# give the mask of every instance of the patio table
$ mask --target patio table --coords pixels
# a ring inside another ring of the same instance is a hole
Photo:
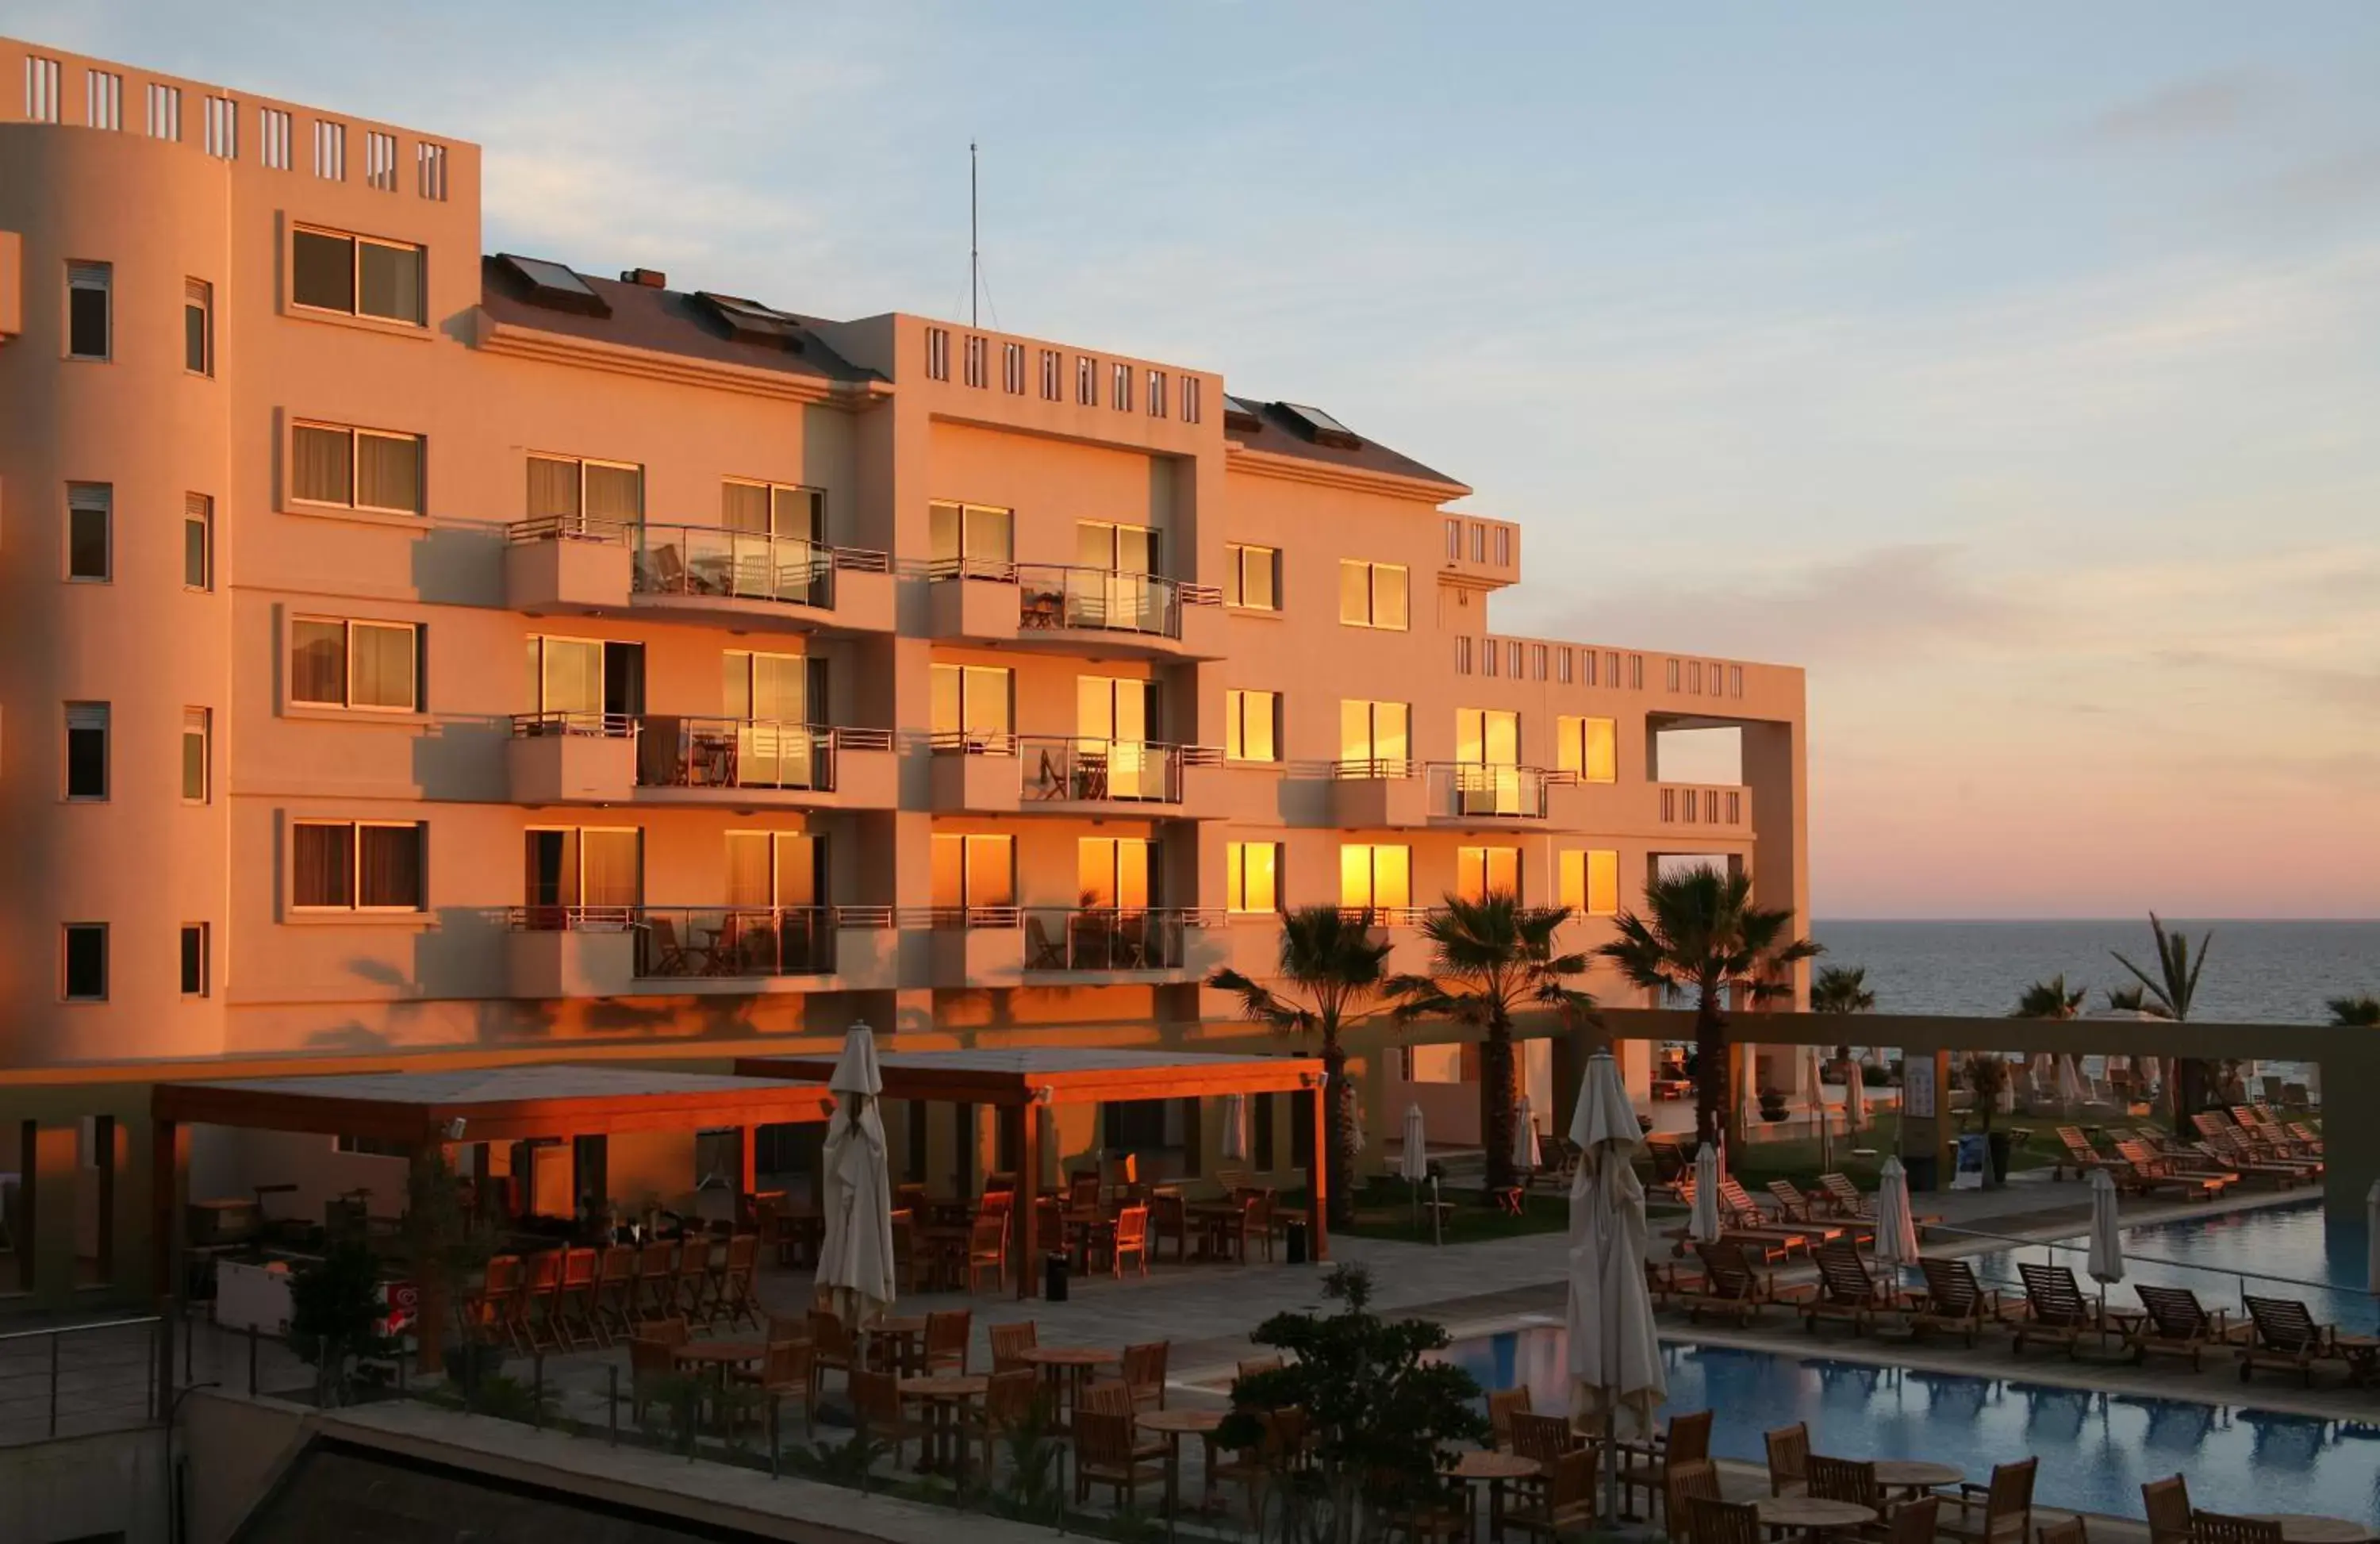
[[[1955,1466],[1921,1460],[1877,1460],[1872,1465],[1878,1487],[1887,1492],[1908,1491],[1913,1498],[1934,1489],[1957,1485],[1964,1480],[1964,1472]]]
[[[1020,1352],[1018,1360],[1043,1368],[1062,1429],[1071,1430],[1073,1414],[1079,1393],[1088,1385],[1099,1367],[1122,1364],[1122,1350],[1100,1347],[1038,1346]]]
[[[2374,1530],[2369,1525],[2350,1520],[2313,1514],[2250,1514],[2255,1520],[2278,1525],[2286,1544],[2364,1544],[2374,1537]]]
[[[1180,1506],[1181,1443],[1184,1435],[1196,1434],[1206,1440],[1208,1458],[1202,1488],[1202,1501],[1211,1498],[1212,1439],[1225,1418],[1225,1412],[1214,1409],[1178,1407],[1140,1413],[1136,1417],[1138,1429],[1163,1436],[1168,1449],[1166,1501],[1169,1515]]]
[[[985,1396],[990,1381],[984,1375],[941,1374],[901,1378],[898,1386],[901,1396],[924,1403],[928,1411],[927,1450],[919,1467],[957,1475],[964,1475],[967,1447],[965,1409],[971,1401]]]
[[[1865,1526],[1878,1521],[1876,1510],[1852,1502],[1803,1496],[1772,1496],[1755,1501],[1761,1525],[1765,1527],[1803,1532],[1815,1538],[1829,1532]]]
[[[922,1343],[927,1325],[925,1316],[896,1316],[887,1318],[863,1328],[862,1333],[870,1340],[869,1360],[871,1367],[877,1367],[879,1355],[889,1356],[892,1370],[905,1371],[922,1364]],[[877,1343],[881,1343],[884,1348],[880,1354]]]
[[[1495,1450],[1466,1450],[1460,1453],[1451,1474],[1471,1486],[1485,1484],[1488,1489],[1488,1535],[1491,1540],[1502,1538],[1506,1483],[1532,1479],[1543,1475],[1543,1465],[1538,1460]]]

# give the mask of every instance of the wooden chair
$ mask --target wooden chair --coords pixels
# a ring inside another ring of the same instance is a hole
[[[639,1251],[633,1246],[612,1246],[601,1252],[593,1299],[595,1320],[601,1343],[608,1347],[615,1337],[625,1339],[635,1334],[638,1319],[636,1275]]]
[[[673,1287],[679,1308],[692,1321],[703,1321],[710,1277],[712,1241],[708,1234],[689,1232],[679,1243]]]
[[[2200,1367],[2204,1350],[2228,1338],[2220,1319],[2206,1312],[2191,1289],[2138,1284],[2134,1287],[2145,1317],[2129,1338],[2135,1363],[2143,1363],[2150,1354],[2187,1358],[2194,1371]]]
[[[1884,1544],[1936,1544],[1940,1498],[1931,1494],[1900,1502],[1891,1509],[1887,1518],[1883,1534]]]
[[[1899,1307],[1898,1290],[1871,1277],[1852,1244],[1840,1239],[1821,1246],[1814,1257],[1819,1271],[1818,1294],[1799,1306],[1806,1328],[1814,1334],[1821,1319],[1849,1321],[1856,1336],[1874,1323],[1876,1313]]]
[[[2243,1295],[2242,1303],[2251,1317],[2252,1339],[2239,1351],[2241,1381],[2248,1381],[2253,1369],[2262,1367],[2299,1372],[2307,1387],[2312,1387],[2314,1368],[2320,1363],[2339,1358],[2332,1327],[2315,1323],[2303,1301]]]
[[[2088,1544],[2086,1523],[2081,1514],[2074,1514],[2063,1522],[2043,1525],[2038,1530],[2038,1544]]]
[[[1763,1435],[1772,1497],[1807,1494],[1808,1488],[1808,1465],[1811,1454],[1807,1423],[1797,1423],[1791,1427],[1771,1429]]]
[[[2073,1358],[2082,1336],[2098,1331],[2100,1323],[2097,1308],[2084,1296],[2070,1268],[2022,1262],[2018,1269],[2026,1291],[2022,1315],[2015,1319],[2014,1351],[2021,1356],[2030,1342],[2063,1345]]]
[[[522,1262],[517,1255],[495,1255],[487,1259],[480,1287],[463,1296],[456,1314],[468,1339],[492,1343],[497,1336],[511,1339],[511,1315],[521,1284]]]
[[[564,1251],[547,1250],[524,1258],[521,1286],[511,1301],[510,1331],[516,1344],[528,1351],[562,1348],[552,1307],[562,1280]]]
[[[1169,1239],[1176,1245],[1176,1264],[1186,1262],[1190,1232],[1188,1225],[1185,1200],[1177,1188],[1160,1187],[1152,1192],[1149,1200],[1151,1245],[1152,1253],[1161,1260],[1162,1246]]]
[[[1938,1329],[1963,1335],[1968,1345],[1973,1347],[1983,1329],[2003,1323],[2005,1313],[1998,1290],[1983,1288],[1967,1260],[1925,1258],[1918,1261],[1925,1283],[1924,1300],[1911,1318],[1912,1326],[1917,1330]]]
[[[602,1344],[596,1301],[601,1253],[592,1246],[571,1248],[564,1252],[561,1272],[550,1318],[563,1350],[574,1350]]]
[[[801,1403],[806,1435],[814,1433],[816,1380],[813,1343],[805,1340],[770,1341],[761,1367],[757,1369],[739,1368],[733,1370],[734,1380],[755,1389],[773,1404],[789,1397]]]
[[[2116,1165],[2094,1148],[2086,1135],[2077,1126],[2069,1125],[2057,1128],[2056,1133],[2064,1149],[2064,1160],[2057,1166],[2059,1172],[2070,1165],[2079,1176],[2092,1168],[2108,1168],[2112,1171]]]
[[[631,1418],[639,1420],[650,1404],[668,1399],[679,1376],[671,1342],[653,1335],[640,1333],[629,1339]]]
[[[738,1234],[731,1237],[710,1279],[710,1322],[714,1324],[724,1319],[731,1328],[740,1321],[759,1329],[760,1322],[757,1287],[757,1272],[761,1239],[758,1233]]]
[[[1865,1506],[1881,1516],[1885,1509],[1873,1462],[1814,1454],[1808,1459],[1807,1493],[1810,1497]]]
[[[1038,1347],[1038,1329],[1036,1321],[1026,1320],[1012,1323],[994,1323],[988,1328],[994,1373],[1021,1369],[1033,1371],[1032,1365],[1021,1359],[1021,1354]]]
[[[923,1353],[927,1374],[951,1373],[966,1374],[970,1351],[972,1317],[970,1309],[931,1311],[926,1316]]]
[[[1665,1433],[1649,1444],[1622,1443],[1618,1475],[1623,1497],[1643,1489],[1650,1499],[1667,1497],[1667,1475],[1673,1465],[1700,1463],[1710,1460],[1709,1445],[1714,1416],[1709,1410],[1670,1416]]]
[[[1148,1274],[1148,1209],[1145,1206],[1130,1206],[1118,1212],[1111,1232],[1102,1236],[1101,1246],[1111,1276],[1119,1281],[1123,1278],[1127,1256],[1133,1260],[1138,1275],[1145,1277]]]
[[[1763,1534],[1756,1507],[1749,1503],[1732,1503],[1711,1498],[1694,1497],[1688,1502],[1689,1530],[1693,1544],[1761,1544]]]
[[[676,1246],[668,1243],[648,1243],[639,1250],[633,1291],[638,1306],[638,1317],[645,1322],[677,1316],[675,1271]]]
[[[910,1416],[899,1391],[897,1376],[892,1373],[858,1369],[849,1375],[850,1398],[856,1425],[868,1437],[887,1444],[896,1468],[908,1441],[926,1441],[929,1429],[925,1423]]]
[[[1152,1458],[1149,1449],[1134,1446],[1132,1416],[1077,1408],[1074,1416],[1072,1434],[1075,1455],[1075,1492],[1077,1502],[1087,1501],[1094,1485],[1109,1487],[1119,1508],[1136,1508],[1137,1494],[1142,1486],[1163,1487],[1167,1471],[1162,1443],[1156,1445]]]
[[[2283,1544],[2282,1526],[2276,1520],[2200,1511],[2193,1515],[2192,1538],[2199,1544]]]
[[[1710,1461],[1670,1465],[1663,1489],[1663,1508],[1670,1538],[1680,1544],[1702,1544],[1694,1532],[1694,1509],[1693,1503],[1698,1501],[1718,1501],[1721,1495],[1717,1468]]]
[[[2179,1473],[2168,1478],[2146,1482],[2141,1488],[2151,1544],[2192,1544],[2193,1515],[2184,1476]]]
[[[1584,1533],[1592,1528],[1597,1517],[1597,1471],[1595,1449],[1582,1448],[1560,1455],[1544,1473],[1544,1481],[1504,1510],[1501,1520],[1505,1527],[1553,1540],[1565,1533]]]
[[[989,1271],[993,1292],[1000,1291],[1007,1279],[1007,1218],[986,1210],[971,1221],[966,1248],[965,1268],[967,1290],[974,1294],[982,1276]]]
[[[1944,1538],[1976,1544],[2026,1544],[2032,1533],[2032,1499],[2039,1462],[2034,1457],[1995,1466],[1989,1483],[1962,1482],[1951,1502],[1959,1510],[1956,1517],[1941,1522],[1937,1532]]]
[[[1490,1425],[1493,1447],[1510,1452],[1512,1441],[1512,1419],[1515,1415],[1533,1413],[1531,1390],[1524,1384],[1512,1389],[1491,1391],[1487,1396],[1487,1412]]]
[[[965,1418],[982,1444],[985,1474],[992,1474],[997,1466],[994,1444],[1031,1423],[1037,1408],[1047,1410],[1040,1374],[1029,1367],[990,1374],[983,1404]]]
[[[1580,1445],[1580,1440],[1564,1416],[1517,1411],[1512,1417],[1512,1451],[1518,1456],[1532,1459],[1542,1465],[1548,1465]]]
[[[1133,1412],[1165,1409],[1167,1371],[1171,1343],[1158,1342],[1127,1345],[1123,1348],[1122,1361],[1123,1380],[1130,1392]]]
[[[1099,1379],[1084,1389],[1077,1394],[1075,1409],[1131,1417],[1134,1414],[1132,1393],[1122,1379]]]
[[[812,1309],[808,1315],[809,1340],[813,1347],[813,1387],[822,1387],[825,1373],[831,1370],[843,1373],[847,1384],[852,1374],[862,1368],[863,1360],[855,1336],[836,1315],[822,1309]]]

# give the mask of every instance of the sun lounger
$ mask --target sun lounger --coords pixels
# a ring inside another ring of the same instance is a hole
[[[2102,1329],[2097,1306],[2084,1296],[2070,1268],[2026,1263],[2018,1267],[2025,1290],[2024,1312],[2015,1321],[2014,1350],[2021,1356],[2029,1343],[2062,1345],[2073,1358],[2080,1338]]]
[[[1648,1259],[1645,1264],[1648,1288],[1657,1303],[1665,1305],[1681,1295],[1701,1289],[1705,1282],[1704,1272],[1693,1267],[1682,1264],[1674,1260]]]
[[[1832,1224],[1804,1222],[1789,1223],[1770,1217],[1737,1181],[1729,1177],[1720,1181],[1719,1199],[1722,1221],[1727,1227],[1750,1233],[1776,1230],[1798,1235],[1798,1245],[1789,1245],[1789,1254],[1795,1246],[1804,1253],[1844,1235],[1845,1228]]]
[[[2161,1194],[2177,1196],[2187,1200],[2208,1200],[2219,1196],[2236,1175],[2212,1176],[2181,1174],[2137,1141],[2120,1140],[2117,1143],[2119,1166],[2116,1178],[2120,1186],[2143,1196]]]
[[[1918,1262],[1925,1282],[1923,1298],[1911,1319],[1915,1330],[1938,1329],[1962,1334],[1971,1348],[1984,1328],[1999,1326],[2022,1308],[2020,1302],[2003,1303],[1998,1289],[1985,1289],[1974,1275],[1971,1264],[1963,1259],[1923,1258]]]
[[[1809,1222],[1814,1220],[1815,1210],[1824,1198],[1822,1195],[1805,1194],[1789,1182],[1780,1179],[1768,1182],[1766,1187],[1781,1219],[1788,1222]]]
[[[2314,1176],[2303,1164],[2252,1160],[2227,1153],[2213,1142],[2203,1141],[2180,1149],[2168,1141],[2156,1144],[2157,1154],[2174,1163],[2180,1173],[2229,1173],[2243,1182],[2253,1180],[2281,1190],[2310,1182]]]
[[[2228,1328],[2219,1315],[2207,1312],[2190,1289],[2141,1284],[2135,1288],[2145,1316],[2129,1338],[2135,1363],[2143,1363],[2150,1354],[2186,1357],[2194,1370],[2199,1368],[2204,1350],[2228,1341]]]
[[[1770,1225],[1764,1221],[1748,1223],[1730,1210],[1722,1198],[1720,1206],[1721,1240],[1759,1251],[1765,1263],[1777,1263],[1798,1252],[1806,1252],[1813,1243],[1812,1231],[1805,1226]],[[1667,1235],[1677,1241],[1674,1251],[1682,1256],[1690,1239],[1690,1229],[1682,1227],[1669,1230]],[[1677,1185],[1681,1204],[1692,1208],[1694,1189],[1689,1179]]]
[[[1888,1283],[1871,1277],[1853,1246],[1843,1240],[1822,1246],[1814,1255],[1819,1272],[1816,1295],[1800,1304],[1806,1329],[1815,1333],[1821,1319],[1850,1321],[1855,1335],[1864,1331],[1879,1312],[1896,1310],[1900,1305],[1900,1293]]]
[[[1797,1304],[1815,1290],[1806,1284],[1779,1287],[1769,1274],[1755,1268],[1742,1246],[1723,1241],[1694,1246],[1703,1264],[1704,1280],[1699,1288],[1679,1294],[1688,1306],[1690,1318],[1697,1320],[1706,1310],[1736,1318],[1739,1323],[1748,1324],[1763,1307],[1771,1304]]]
[[[2062,1177],[2065,1168],[2072,1167],[2078,1176],[2094,1168],[2114,1168],[2112,1161],[2098,1152],[2080,1127],[2071,1125],[2055,1128],[2064,1150],[2064,1157],[2054,1166],[2053,1178]]]
[[[2310,1388],[2316,1365],[2334,1361],[2349,1367],[2349,1359],[2337,1342],[2333,1327],[2316,1324],[2303,1302],[2244,1295],[2242,1301],[2251,1319],[2251,1339],[2240,1351],[2241,1381],[2247,1381],[2253,1369],[2260,1367],[2297,1371]]]
[[[1876,1219],[1873,1198],[1858,1190],[1847,1175],[1838,1173],[1818,1175],[1826,1204],[1818,1209],[1825,1214],[1849,1224],[1852,1236],[1862,1245],[1872,1245]],[[1925,1228],[1942,1222],[1942,1214],[1912,1213],[1912,1223],[1922,1239]],[[1821,1192],[1812,1192],[1814,1201]]]

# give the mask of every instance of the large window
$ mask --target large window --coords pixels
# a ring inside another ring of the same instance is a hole
[[[1013,731],[1013,671],[1007,668],[936,663],[930,668],[930,732],[937,736],[960,736],[968,745],[1004,752]]]
[[[112,484],[77,483],[68,486],[67,511],[67,579],[82,582],[109,582],[112,578]]]
[[[418,435],[321,423],[299,422],[292,431],[290,492],[295,501],[369,511],[419,515],[423,512],[423,439]]]
[[[1521,894],[1520,848],[1509,846],[1464,846],[1458,849],[1456,894],[1466,901],[1477,902],[1494,894],[1507,894],[1518,899]]]
[[[808,907],[820,905],[824,891],[826,838],[804,832],[730,831],[725,834],[727,869],[726,903],[733,907]]]
[[[186,371],[202,375],[212,375],[214,371],[212,307],[212,286],[203,281],[189,278],[186,283],[184,339]]]
[[[1591,916],[1614,916],[1619,908],[1619,855],[1615,849],[1566,850],[1559,855],[1559,903],[1577,914]]]
[[[1003,569],[1014,561],[1014,512],[1008,508],[952,502],[935,502],[929,505],[929,559],[936,564],[957,565],[967,570]]]
[[[1168,784],[1163,767],[1146,748],[1160,735],[1160,687],[1155,681],[1090,675],[1077,676],[1077,749],[1086,756],[1105,758],[1108,798],[1163,797]]]
[[[291,623],[292,649],[288,700],[296,704],[386,711],[420,711],[424,628],[412,624],[300,616]]]
[[[70,702],[65,706],[65,796],[68,800],[97,802],[108,799],[111,777],[111,705],[102,702]]]
[[[722,521],[726,529],[821,543],[826,540],[825,492],[808,487],[731,479],[722,483]]]
[[[1224,579],[1224,598],[1226,605],[1254,610],[1273,611],[1279,610],[1279,551],[1269,547],[1227,543]]]
[[[302,226],[294,231],[291,257],[291,300],[299,307],[422,325],[425,321],[424,249],[418,246]]]
[[[207,494],[187,494],[183,550],[183,583],[187,589],[205,590],[212,589],[212,555],[213,552],[212,501]]]
[[[931,905],[940,909],[1013,906],[1015,903],[1013,838],[1005,833],[967,834],[935,833],[931,839]]]
[[[1409,703],[1362,699],[1342,699],[1341,705],[1341,760],[1353,763],[1403,763],[1412,757]]]
[[[1473,709],[1457,709],[1456,761],[1466,765],[1515,766],[1519,764],[1520,724],[1518,713],[1509,711]]]
[[[831,723],[828,699],[828,661],[822,657],[731,650],[722,651],[722,699],[726,715],[749,722],[808,724]]]
[[[1085,907],[1137,909],[1152,906],[1155,888],[1154,874],[1158,846],[1154,841],[1139,838],[1079,838],[1077,895]]]
[[[531,908],[632,908],[641,903],[641,830],[638,828],[534,828],[525,832],[524,905]]]
[[[549,517],[596,524],[622,525],[638,523],[642,517],[642,468],[635,464],[532,455],[528,457],[527,515],[531,518]]]
[[[72,359],[104,360],[112,356],[112,265],[101,262],[68,262],[67,267],[67,356]]]
[[[1411,906],[1410,847],[1401,845],[1369,844],[1342,844],[1340,904],[1342,908],[1400,908]]]
[[[62,930],[61,996],[67,1001],[104,1001],[108,994],[108,929],[105,923],[64,923]]]
[[[1616,722],[1609,718],[1563,716],[1557,719],[1557,770],[1576,773],[1582,782],[1612,784],[1616,778]]]
[[[1342,558],[1341,565],[1341,620],[1343,625],[1404,631],[1408,625],[1407,571],[1404,566]]]
[[[1230,760],[1266,762],[1279,761],[1281,697],[1276,692],[1231,688],[1225,692],[1225,758]]]
[[[1077,521],[1077,564],[1084,567],[1127,575],[1147,576],[1160,572],[1160,535],[1154,528],[1099,521]]]
[[[1237,913],[1269,913],[1280,910],[1279,878],[1281,848],[1280,843],[1227,843],[1226,909]]]
[[[302,821],[292,823],[292,906],[300,910],[418,911],[424,908],[423,826],[413,822],[347,822]]]

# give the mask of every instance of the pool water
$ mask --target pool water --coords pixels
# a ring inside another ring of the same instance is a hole
[[[1806,1421],[1816,1452],[1852,1457],[1926,1459],[1954,1465],[1980,1482],[1996,1464],[2037,1455],[2036,1500],[2047,1506],[2140,1518],[2142,1482],[2185,1472],[2193,1504],[2223,1512],[2292,1511],[2380,1521],[2380,1427],[2258,1411],[1753,1351],[1670,1343],[1663,1346],[1670,1410],[1716,1412],[1712,1447],[1719,1457],[1762,1464],[1766,1430]],[[1536,1409],[1560,1411],[1568,1407],[1566,1333],[1556,1325],[1458,1341],[1447,1355],[1489,1389],[1527,1385]]]

